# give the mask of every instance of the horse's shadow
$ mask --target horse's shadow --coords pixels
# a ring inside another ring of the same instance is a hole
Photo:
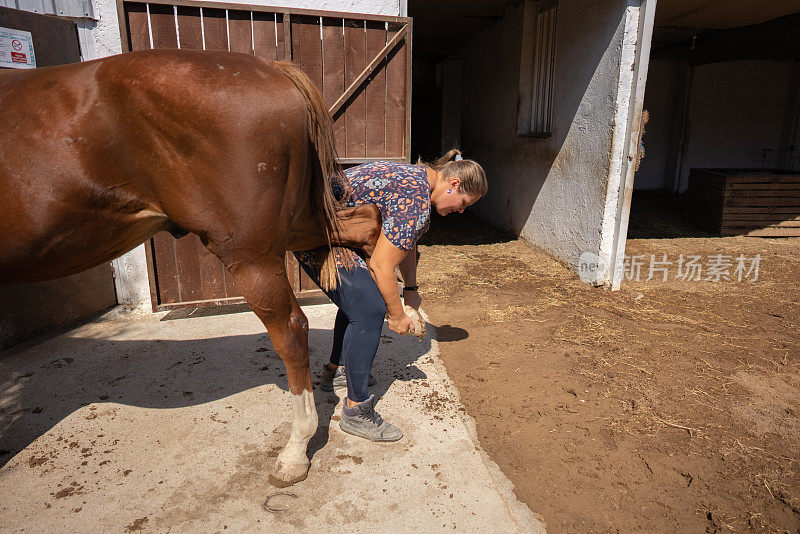
[[[92,403],[111,402],[146,408],[180,408],[215,401],[264,384],[273,384],[288,391],[285,366],[274,350],[266,334],[235,335],[196,340],[128,340],[92,339],[72,337],[67,333],[37,340],[0,353],[0,467],[71,413]],[[372,369],[378,382],[369,390],[380,398],[395,381],[427,377],[414,363],[431,349],[430,337],[420,343],[391,333],[384,327],[381,343]],[[310,329],[309,334],[310,358],[320,427],[309,446],[311,456],[326,445],[333,412],[338,402],[333,393],[322,392],[316,387],[322,363],[328,360],[332,339],[332,330]],[[288,420],[291,416],[287,406],[287,412],[279,416]],[[393,350],[398,344],[407,345],[401,350]]]

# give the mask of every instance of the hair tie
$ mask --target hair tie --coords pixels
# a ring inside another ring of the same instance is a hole
[[[464,158],[460,155],[462,154],[457,154],[454,159],[454,161],[462,161],[463,159]]]

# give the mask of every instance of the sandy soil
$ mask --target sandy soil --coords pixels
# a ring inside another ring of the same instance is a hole
[[[476,420],[481,444],[515,484],[518,497],[546,519],[549,531],[613,531],[710,532],[730,531],[800,532],[800,341],[798,334],[800,239],[712,238],[681,224],[679,215],[651,224],[632,217],[631,236],[659,235],[661,239],[629,239],[628,252],[646,256],[641,281],[625,282],[618,293],[591,287],[549,256],[463,215],[436,219],[420,246],[420,283],[424,306],[437,330],[442,357],[470,415]],[[758,281],[675,281],[676,265],[672,265],[668,281],[646,280],[650,253],[676,260],[678,254],[762,256]]]

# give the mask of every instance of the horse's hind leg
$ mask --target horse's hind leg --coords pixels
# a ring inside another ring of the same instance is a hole
[[[313,395],[309,364],[308,343],[308,321],[298,304],[290,286],[285,269],[284,257],[282,250],[280,255],[268,256],[256,261],[234,263],[230,268],[240,291],[252,309],[266,326],[274,347],[286,366],[289,387],[292,397],[291,402],[293,419],[291,433],[288,443],[278,455],[276,469],[270,476],[270,481],[273,485],[284,487],[306,479],[309,463],[306,453],[308,441],[316,432],[318,419]]]

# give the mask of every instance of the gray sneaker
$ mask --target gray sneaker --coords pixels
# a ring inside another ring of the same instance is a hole
[[[336,388],[347,387],[346,378],[344,366],[340,366],[334,371],[330,370],[327,365],[323,365],[319,387],[322,391],[331,392]],[[368,386],[373,386],[376,382],[371,372],[368,378]]]
[[[339,423],[340,428],[345,432],[374,441],[383,442],[391,442],[399,440],[403,435],[401,430],[390,423],[386,422],[374,408],[376,400],[373,394],[368,399],[351,407],[344,405]]]

